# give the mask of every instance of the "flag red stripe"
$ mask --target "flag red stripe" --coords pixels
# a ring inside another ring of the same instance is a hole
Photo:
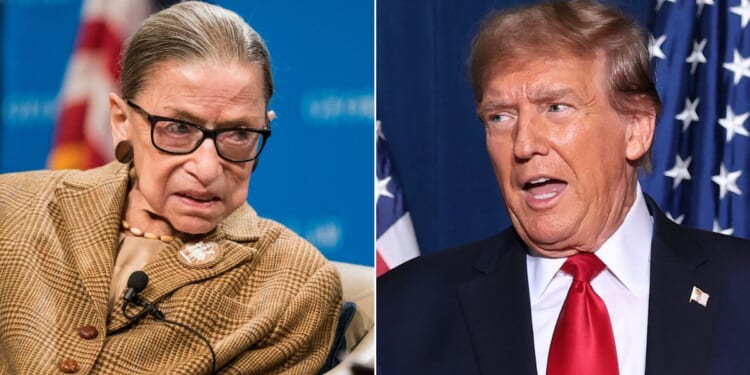
[[[119,76],[119,58],[123,39],[122,35],[104,20],[84,20],[80,32],[80,39],[77,41],[76,52],[84,50],[98,52],[103,60],[103,63],[113,80]]]
[[[381,256],[379,251],[376,251],[376,276],[378,277],[390,270],[388,266],[384,261]]]
[[[57,123],[55,138],[53,144],[58,145],[66,143],[70,143],[84,140],[84,127],[87,109],[88,106],[86,101],[76,103],[68,104],[63,107],[61,115]]]

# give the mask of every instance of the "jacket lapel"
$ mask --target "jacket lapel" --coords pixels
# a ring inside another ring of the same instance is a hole
[[[107,319],[108,302],[117,245],[122,210],[128,186],[128,165],[112,163],[104,167],[68,178],[55,192],[64,222],[64,246],[68,246],[79,272],[81,281],[103,321]],[[189,267],[179,261],[179,252],[186,243],[179,237],[159,253],[156,259],[143,269],[150,279],[147,288],[139,295],[148,301],[157,302],[173,291],[182,286],[219,275],[241,263],[250,261],[280,234],[281,228],[266,229],[261,227],[256,214],[249,205],[244,204],[220,224],[215,231],[199,241],[216,241],[224,253],[218,261],[201,267]],[[125,326],[127,322],[120,312],[119,306],[115,306],[110,316],[109,331],[114,331]],[[135,316],[139,309],[131,306],[128,313]],[[260,241],[261,231],[264,237]]]
[[[244,204],[221,224],[213,233],[195,240],[184,240],[178,237],[159,253],[156,258],[145,266],[143,270],[149,277],[149,281],[144,291],[139,294],[146,301],[157,303],[165,297],[179,288],[194,283],[217,276],[234,268],[239,264],[252,261],[257,254],[267,248],[266,245],[274,241],[282,231],[278,226],[266,231],[260,240],[257,216],[249,205]],[[207,242],[216,242],[221,249],[223,255],[215,261],[202,266],[191,267],[183,263],[180,259],[180,250],[187,244],[198,241]],[[119,330],[129,323],[117,307],[111,314],[108,329],[111,332]],[[127,310],[128,315],[133,316],[143,309],[131,304]]]
[[[506,241],[494,242],[493,248],[487,248],[480,254],[474,266],[478,273],[476,277],[462,285],[460,292],[460,298],[476,359],[481,373],[486,374],[508,373],[519,374],[536,374],[536,369],[525,257],[526,251],[517,236],[514,234],[501,237]],[[505,253],[500,249],[508,249]]]
[[[665,374],[669,373],[692,374],[705,373],[713,339],[713,323],[719,304],[719,276],[707,260],[705,249],[699,247],[683,234],[683,229],[666,218],[650,197],[645,197],[654,219],[654,237],[652,241],[648,331],[647,338],[646,374]],[[476,262],[477,276],[462,286],[460,296],[480,372],[486,374],[502,372],[518,374],[536,374],[535,360],[524,246],[517,237],[496,244],[498,249],[485,249]],[[706,306],[690,301],[691,291],[694,286],[711,295]],[[499,250],[504,248],[511,250],[503,253]]]
[[[646,374],[700,374],[705,373],[713,339],[713,323],[720,301],[719,291],[720,283],[718,276],[707,259],[705,251],[684,235],[684,229],[668,220],[648,196],[647,202],[654,219],[654,237],[652,243],[648,330],[647,339]],[[697,287],[711,295],[706,307],[690,300],[693,287]]]
[[[117,241],[121,210],[127,188],[127,167],[117,163],[113,163],[97,170],[74,176],[63,183],[55,192],[64,221],[62,238],[77,266],[81,281],[103,321],[107,315],[107,306],[114,260],[114,253]]]

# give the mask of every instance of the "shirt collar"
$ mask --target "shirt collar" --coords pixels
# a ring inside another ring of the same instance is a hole
[[[603,261],[611,273],[632,293],[637,297],[645,297],[648,293],[650,269],[650,252],[653,227],[653,220],[650,215],[639,182],[636,189],[636,199],[621,225],[609,239],[596,251],[596,255]],[[547,258],[529,253],[527,257],[527,270],[531,303],[535,303],[544,293],[551,281],[560,269],[567,258]]]

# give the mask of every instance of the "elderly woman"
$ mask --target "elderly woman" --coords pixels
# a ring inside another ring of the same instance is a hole
[[[269,56],[262,39],[237,14],[212,5],[190,1],[172,7],[149,17],[130,40],[122,61],[122,95],[110,94],[111,124],[118,162],[90,171],[32,172],[0,176],[0,374],[95,373],[118,374],[197,374],[215,371],[229,374],[318,373],[330,350],[341,302],[341,285],[335,268],[309,244],[278,223],[258,217],[246,201],[250,176],[271,133],[267,106],[273,92]]]

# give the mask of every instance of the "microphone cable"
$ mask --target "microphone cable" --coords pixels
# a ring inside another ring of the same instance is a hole
[[[183,323],[166,319],[165,315],[157,308],[155,304],[147,301],[139,297],[138,293],[145,289],[148,282],[148,277],[146,273],[142,271],[135,271],[130,276],[127,283],[128,288],[125,293],[123,302],[122,311],[123,316],[128,320],[130,324],[140,319],[147,314],[151,314],[156,320],[175,325],[184,329],[201,339],[208,347],[212,357],[211,374],[215,374],[216,360],[215,352],[208,339],[193,328]],[[143,308],[140,312],[132,316],[128,315],[126,310],[129,303],[132,303]]]
[[[184,328],[185,329],[199,338],[206,344],[210,351],[212,358],[212,363],[210,375],[215,373],[216,359],[215,351],[209,341],[202,335],[198,331],[187,325],[179,322],[166,319],[163,314],[159,310],[154,307],[155,311],[151,312],[155,319]],[[149,303],[149,306],[154,306],[154,305]],[[162,317],[160,318],[156,315],[158,314]]]

